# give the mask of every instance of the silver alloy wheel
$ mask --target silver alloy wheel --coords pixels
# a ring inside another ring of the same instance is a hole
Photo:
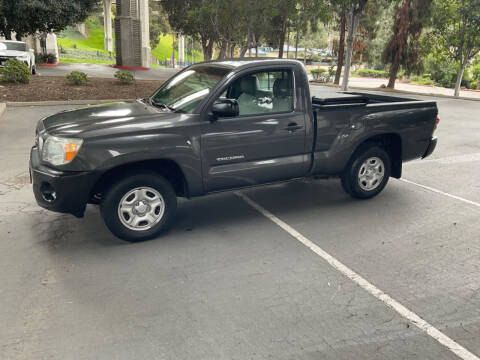
[[[165,201],[161,194],[156,190],[150,187],[139,187],[129,191],[123,196],[118,205],[118,215],[123,225],[132,230],[141,231],[149,230],[161,220],[165,212]]]
[[[358,183],[361,189],[365,191],[371,191],[376,189],[381,183],[384,177],[385,172],[384,163],[380,158],[376,157],[371,157],[366,159],[360,167],[358,174]]]

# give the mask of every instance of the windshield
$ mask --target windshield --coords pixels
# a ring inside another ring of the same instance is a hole
[[[158,106],[162,106],[173,111],[188,113],[193,111],[199,103],[202,100],[208,95],[210,91],[226,74],[230,72],[231,69],[215,67],[206,65],[204,66],[196,66],[180,73],[173,78],[164,86],[159,89],[150,99],[152,104]]]
[[[22,51],[26,51],[26,44],[24,43],[8,42],[2,41],[4,42],[0,42],[0,50],[9,50]]]

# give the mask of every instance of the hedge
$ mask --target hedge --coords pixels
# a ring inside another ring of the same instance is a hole
[[[383,70],[365,69],[358,69],[354,74],[354,76],[366,77],[383,78],[388,78],[389,74],[388,72]]]

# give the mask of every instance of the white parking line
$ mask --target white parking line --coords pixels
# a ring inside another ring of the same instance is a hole
[[[414,325],[451,351],[463,360],[480,360],[480,358],[475,355],[427,322],[384,292],[345,265],[308,239],[293,228],[244,194],[239,192],[234,193],[241,198],[249,205],[283,229],[293,237],[327,262],[334,268],[359,286],[394,310],[404,318],[408,320]]]
[[[477,207],[480,207],[480,203],[469,200],[452,194],[447,193],[437,189],[424,185],[416,183],[412,181],[408,180],[401,178],[403,179],[399,179],[399,180],[409,184],[415,185],[416,186],[430,191],[436,193],[455,199],[466,203]]]
[[[428,163],[433,163],[431,162],[442,164],[455,164],[471,162],[476,162],[480,161],[480,153],[472,153],[468,154],[455,155],[446,157],[438,158],[434,158],[420,159],[405,163],[407,165],[413,164],[417,165]]]

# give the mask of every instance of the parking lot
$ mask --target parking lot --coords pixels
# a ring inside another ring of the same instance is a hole
[[[480,102],[437,98],[441,123],[438,128],[439,146],[430,158],[405,164],[403,174],[405,181],[392,179],[383,193],[369,201],[354,200],[344,193],[338,179],[298,181],[180,201],[176,224],[166,235],[151,241],[133,244],[115,239],[105,227],[95,206],[89,206],[84,219],[48,212],[35,204],[28,174],[28,159],[36,122],[41,117],[66,109],[61,106],[9,107],[0,127],[0,359],[356,359],[458,359],[453,351],[414,325],[406,314],[372,294],[333,265],[340,263],[472,353],[475,360],[480,352]],[[315,95],[327,90],[320,87],[312,87]],[[320,250],[331,256],[331,262],[326,261]],[[311,250],[302,239],[315,245]]]

